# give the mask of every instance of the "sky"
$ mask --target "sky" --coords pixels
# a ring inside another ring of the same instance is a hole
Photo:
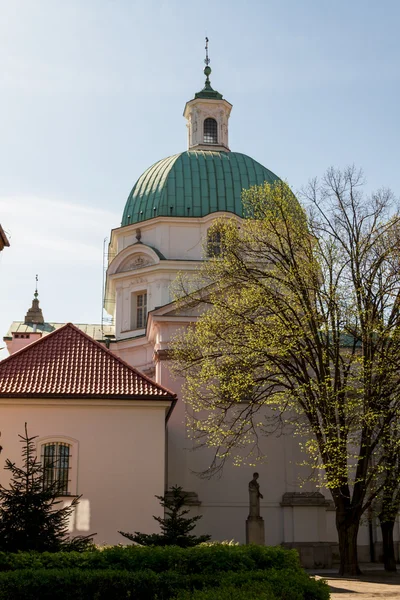
[[[400,53],[400,2],[396,0],[245,0],[162,1],[158,0],[0,0],[0,222],[8,234],[11,246],[0,253],[0,341],[13,320],[23,320],[33,296],[36,272],[39,276],[39,296],[46,321],[85,323],[100,322],[102,311],[103,247],[111,229],[119,226],[126,198],[138,177],[155,161],[187,149],[186,126],[182,114],[185,103],[204,86],[204,37],[208,35],[212,85],[233,105],[229,132],[231,149],[248,154],[299,190],[311,178],[322,175],[328,167],[354,164],[365,170],[366,192],[387,186],[400,197],[399,141]]]

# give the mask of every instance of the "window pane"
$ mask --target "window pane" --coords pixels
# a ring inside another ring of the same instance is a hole
[[[217,230],[217,231],[213,230],[213,231],[208,232],[207,247],[207,253],[209,257],[216,257],[221,255],[222,251],[222,239],[221,232]]]
[[[145,327],[146,322],[147,310],[147,293],[145,292],[140,294],[137,294],[136,299],[136,328],[140,329]]]
[[[204,143],[217,143],[217,123],[215,119],[211,118],[207,118],[204,122]]]
[[[58,493],[66,495],[68,494],[68,489],[70,462],[70,445],[60,442],[52,442],[54,443],[43,444],[41,450],[41,455],[44,472],[43,473],[43,487],[46,488],[51,486],[56,483]]]

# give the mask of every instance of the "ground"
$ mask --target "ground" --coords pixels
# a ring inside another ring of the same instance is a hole
[[[391,600],[400,600],[400,573],[392,574],[386,573],[382,570],[370,570],[364,569],[362,576],[351,578],[343,578],[333,574],[332,570],[325,573],[320,572],[316,577],[325,579],[330,587],[331,593],[331,600],[373,600],[381,598]]]

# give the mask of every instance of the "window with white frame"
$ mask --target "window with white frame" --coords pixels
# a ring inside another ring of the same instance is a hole
[[[71,478],[70,474],[71,470],[71,445],[65,442],[57,441],[53,441],[41,444],[41,460],[43,467],[43,487],[47,488],[54,485],[59,495],[70,495],[71,491],[70,486]]]
[[[131,329],[141,329],[145,328],[147,319],[147,292],[145,291],[138,292],[132,293],[131,314]]]

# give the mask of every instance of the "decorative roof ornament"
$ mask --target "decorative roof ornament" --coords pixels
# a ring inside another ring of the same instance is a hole
[[[9,241],[1,225],[0,226],[0,250],[1,252],[4,248],[5,247],[9,247],[10,245]]]
[[[205,84],[210,86],[209,75],[210,75],[212,71],[210,67],[209,68],[210,59],[208,53],[208,43],[209,41],[207,36],[205,39],[206,40],[206,44],[205,48],[206,52],[206,57],[204,61],[206,65],[206,67],[204,69],[204,73],[206,76],[206,80]]]
[[[35,277],[36,283],[35,290],[31,308],[27,312],[24,322],[26,324],[44,324],[44,318],[42,313],[42,309],[39,307],[38,292],[38,277],[37,273]]]
[[[206,44],[205,48],[206,52],[206,57],[204,61],[207,67],[209,65],[210,61],[208,54],[208,44],[209,40],[208,37],[205,38]]]
[[[205,85],[202,91],[195,94],[195,98],[219,99],[218,100],[223,98],[222,94],[214,90],[211,86],[209,77],[212,71],[210,65],[209,67],[210,60],[208,52],[208,45],[209,41],[208,37],[205,38],[206,46],[205,44],[206,56],[204,62],[206,65],[204,69],[204,73],[206,77]]]

